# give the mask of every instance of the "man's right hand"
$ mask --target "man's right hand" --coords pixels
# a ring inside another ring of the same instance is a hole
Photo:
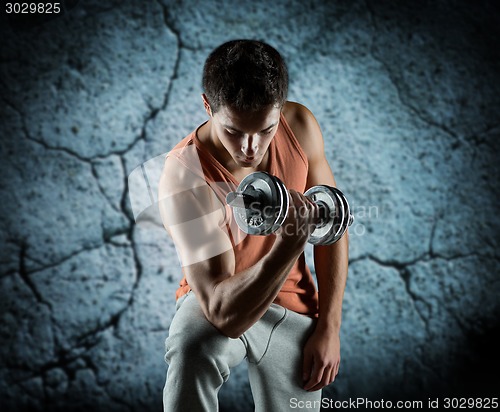
[[[281,227],[275,232],[278,242],[287,244],[291,247],[298,248],[302,250],[316,227],[318,221],[319,211],[319,206],[303,194],[290,188],[289,193],[290,202],[287,216]]]

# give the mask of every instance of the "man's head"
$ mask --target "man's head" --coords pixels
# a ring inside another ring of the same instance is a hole
[[[284,61],[279,53],[274,48],[263,42],[252,40],[233,40],[225,43],[216,48],[206,60],[203,71],[203,89],[213,115],[223,106],[239,111],[256,112],[270,106],[281,108],[286,99],[288,90],[288,72]]]

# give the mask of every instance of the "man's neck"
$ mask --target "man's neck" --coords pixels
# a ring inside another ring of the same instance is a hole
[[[237,165],[220,141],[213,130],[211,118],[197,130],[197,135],[198,139],[202,144],[205,149],[209,151],[212,156],[238,180],[240,180],[247,175],[256,171],[267,171],[269,160],[269,148],[261,163],[256,167],[242,167]]]

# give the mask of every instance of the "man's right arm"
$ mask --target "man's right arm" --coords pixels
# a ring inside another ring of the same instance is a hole
[[[203,179],[191,173],[173,157],[168,157],[160,180],[159,197],[160,211],[164,225],[172,237],[183,266],[187,281],[196,296],[207,319],[226,336],[236,338],[240,336],[262,317],[276,297],[296,260],[302,252],[311,232],[314,228],[312,220],[313,210],[316,206],[301,194],[290,190],[291,205],[287,219],[282,228],[277,232],[276,239],[269,253],[254,265],[246,270],[235,273],[235,258],[230,239],[224,224],[224,206],[217,199],[214,192]],[[295,214],[294,209],[306,207],[310,213]],[[289,226],[306,228],[306,230],[283,230]]]

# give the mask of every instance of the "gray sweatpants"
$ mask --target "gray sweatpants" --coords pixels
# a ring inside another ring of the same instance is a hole
[[[178,300],[176,313],[171,324],[166,344],[165,360],[169,364],[163,398],[164,412],[218,412],[218,392],[223,384],[229,377],[231,368],[237,365],[246,358],[248,365],[249,379],[255,405],[255,411],[262,412],[299,411],[320,411],[321,391],[307,392],[302,387],[302,349],[315,324],[315,320],[288,310],[273,303],[265,315],[238,339],[231,339],[221,334],[205,317],[193,292],[191,292]]]

